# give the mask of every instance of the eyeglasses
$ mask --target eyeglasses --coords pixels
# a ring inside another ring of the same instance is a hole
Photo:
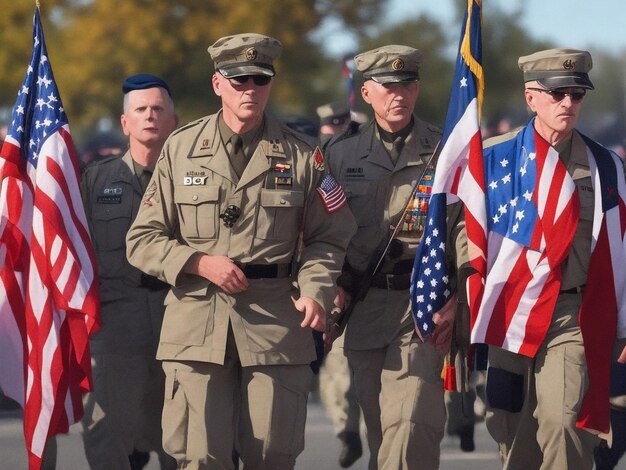
[[[232,77],[224,77],[233,82],[234,82],[238,85],[243,85],[249,82],[250,77],[256,86],[265,86],[269,84],[272,78],[272,77],[264,75],[244,75],[230,78]]]
[[[552,98],[554,102],[561,102],[566,96],[570,96],[572,102],[578,103],[583,99],[586,94],[586,90],[584,90],[573,92],[566,92],[558,90],[554,90],[538,88],[533,88],[529,87],[528,90],[537,91],[549,94]]]

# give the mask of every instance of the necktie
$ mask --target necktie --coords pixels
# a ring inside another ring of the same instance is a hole
[[[392,147],[390,151],[390,156],[393,163],[395,165],[402,150],[402,149],[404,142],[402,137],[398,135],[394,140],[392,144]]]
[[[236,134],[233,134],[229,141],[231,145],[230,152],[230,162],[238,177],[241,177],[244,171],[247,164],[247,160],[243,150],[243,141],[240,135]]]
[[[150,180],[152,176],[152,172],[146,169],[144,169],[138,178],[142,189],[142,192],[145,192]]]

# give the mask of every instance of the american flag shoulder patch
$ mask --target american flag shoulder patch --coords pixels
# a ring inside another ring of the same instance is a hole
[[[317,189],[318,193],[327,213],[334,213],[343,207],[347,202],[345,194],[342,188],[331,174],[325,175]]]

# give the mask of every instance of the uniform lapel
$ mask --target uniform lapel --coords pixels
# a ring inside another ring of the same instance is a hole
[[[237,183],[238,179],[229,161],[227,151],[222,143],[218,129],[216,117],[211,117],[204,126],[195,143],[188,158],[198,165],[206,169],[219,175],[235,184]]]
[[[255,182],[259,176],[266,174],[270,168],[272,158],[286,158],[284,143],[284,137],[277,122],[266,115],[265,122],[266,128],[260,141],[245,169],[237,186],[236,191],[237,191]]]
[[[124,155],[122,159],[126,166],[121,166],[119,172],[116,177],[118,181],[123,182],[131,186],[135,192],[141,195],[142,191],[139,181],[135,173],[133,161],[131,156],[130,149]]]

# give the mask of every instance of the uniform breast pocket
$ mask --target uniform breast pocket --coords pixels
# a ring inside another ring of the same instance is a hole
[[[181,234],[187,239],[214,239],[217,235],[217,225],[219,221],[219,186],[214,185],[212,186],[176,186],[175,201],[179,211],[179,218]]]
[[[580,219],[586,221],[592,221],[594,213],[594,205],[595,201],[594,194],[590,179],[586,178],[576,182],[577,190],[580,202]]]
[[[360,183],[351,185],[345,189],[346,194],[349,206],[356,220],[358,227],[366,227],[377,223],[379,218],[377,208],[377,187],[374,183],[362,182]]]
[[[130,198],[122,198],[119,204],[97,204],[93,206],[92,221],[94,228],[93,236],[96,246],[99,251],[112,251],[122,249],[125,245],[125,239],[126,233],[130,227],[132,214],[132,210]]]
[[[278,190],[262,189],[260,196],[260,204],[257,222],[256,232],[258,238],[269,240],[287,240],[293,238],[300,228],[301,216],[304,205],[304,193],[300,191]]]

